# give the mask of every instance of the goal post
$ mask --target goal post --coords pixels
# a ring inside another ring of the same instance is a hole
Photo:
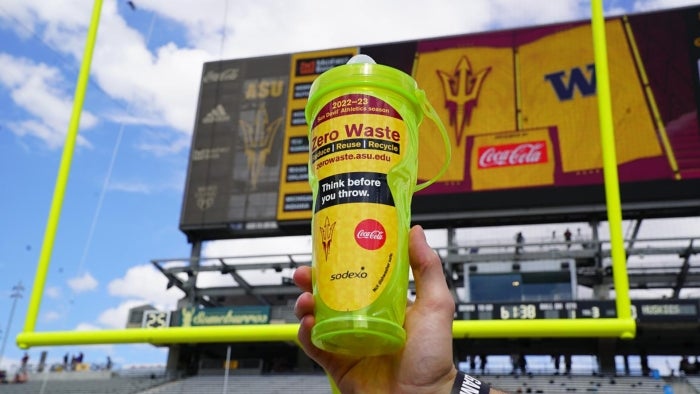
[[[43,243],[23,331],[16,338],[17,345],[24,349],[35,346],[49,346],[89,344],[146,343],[154,344],[224,342],[295,341],[299,324],[281,324],[187,327],[145,328],[101,330],[37,332],[35,328],[43,293],[55,236],[70,168],[84,96],[88,80],[93,47],[95,43],[102,1],[95,0],[91,23],[88,32],[85,50],[76,89],[73,111],[60,165]],[[608,222],[610,227],[611,250],[617,318],[585,319],[550,319],[471,321],[458,320],[453,323],[453,337],[458,338],[515,338],[538,337],[615,337],[632,340],[636,334],[636,322],[632,316],[628,277],[622,229],[622,218],[610,92],[603,8],[602,0],[591,0],[593,37],[601,139],[603,158],[603,170]]]

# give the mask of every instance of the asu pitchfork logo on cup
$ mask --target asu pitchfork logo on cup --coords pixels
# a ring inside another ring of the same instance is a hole
[[[333,238],[336,221],[331,224],[328,216],[325,219],[324,225],[319,228],[320,230],[325,259],[327,260],[330,252],[331,245]]]

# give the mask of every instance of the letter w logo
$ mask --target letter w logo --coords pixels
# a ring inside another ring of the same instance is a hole
[[[567,84],[564,80],[566,75],[566,71],[561,71],[545,75],[545,80],[549,81],[554,89],[559,101],[572,100],[576,89],[578,89],[582,97],[593,95],[596,93],[596,81],[595,68],[594,64],[590,64],[586,66],[589,76],[588,78],[580,68],[571,68]]]

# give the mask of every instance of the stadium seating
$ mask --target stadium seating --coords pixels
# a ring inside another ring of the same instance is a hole
[[[168,380],[164,377],[131,377],[115,376],[109,379],[46,380],[46,381],[33,380],[23,384],[0,384],[0,393],[7,394],[211,394],[215,393],[232,394],[244,393],[281,394],[331,394],[330,386],[326,376],[321,374],[253,375],[234,374],[229,376],[226,382],[224,375],[210,376],[198,376],[172,381]],[[494,387],[510,393],[573,394],[599,393],[604,394],[662,394],[666,385],[673,386],[673,394],[687,394],[700,392],[700,378],[677,378],[668,383],[664,380],[638,376],[613,377],[578,375],[567,376],[537,375],[517,376],[504,374],[476,376]]]
[[[630,393],[641,394],[656,394],[663,393],[665,384],[663,380],[637,376],[623,377],[611,377],[578,375],[566,376],[536,375],[515,376],[511,375],[490,375],[479,378],[490,384],[495,388],[512,393],[570,394],[575,393],[583,393],[626,394]]]
[[[693,387],[696,391],[700,393],[700,376],[686,376],[686,379],[689,385]]]
[[[159,378],[153,379],[146,377],[133,378],[129,377],[113,377],[109,379],[79,379],[71,380],[67,379],[53,380],[48,379],[44,380],[31,380],[25,383],[17,384],[0,384],[0,393],[5,394],[113,394],[134,394],[141,393],[152,387],[163,384],[167,380],[164,378]]]
[[[198,376],[171,382],[144,392],[143,394],[206,394],[219,393],[236,394],[240,393],[293,394],[332,394],[326,375],[230,375],[227,384],[222,376]],[[226,385],[226,392],[223,391],[224,385]]]

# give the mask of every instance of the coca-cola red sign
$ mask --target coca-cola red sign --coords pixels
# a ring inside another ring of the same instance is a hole
[[[482,169],[486,168],[503,167],[545,163],[548,161],[546,145],[545,141],[536,141],[532,142],[527,142],[511,144],[496,145],[479,147],[478,152],[478,168]]]
[[[386,236],[385,229],[379,221],[372,219],[366,219],[357,224],[355,231],[355,239],[358,245],[367,250],[375,250],[381,248],[384,244],[386,240]]]

